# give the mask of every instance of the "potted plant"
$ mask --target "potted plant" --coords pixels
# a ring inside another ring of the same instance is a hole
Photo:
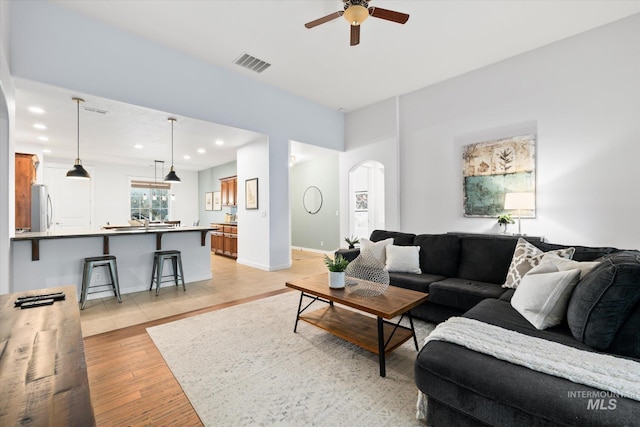
[[[504,214],[499,216],[497,221],[499,225],[503,228],[503,233],[507,233],[507,228],[509,224],[514,224],[515,222],[512,218],[511,214]]]
[[[338,254],[334,259],[332,259],[326,255],[324,261],[325,264],[329,270],[329,287],[337,289],[344,288],[345,286],[345,270],[349,262],[342,255]]]
[[[351,237],[347,237],[344,239],[347,244],[349,249],[354,249],[355,245],[360,243],[359,238],[356,236],[349,236]]]

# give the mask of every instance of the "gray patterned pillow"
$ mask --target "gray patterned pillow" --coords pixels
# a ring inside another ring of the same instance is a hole
[[[501,286],[504,288],[516,288],[526,273],[539,264],[546,253],[524,239],[519,238],[508,271],[505,283]],[[548,253],[553,253],[563,258],[571,259],[576,248],[570,247],[547,252]]]

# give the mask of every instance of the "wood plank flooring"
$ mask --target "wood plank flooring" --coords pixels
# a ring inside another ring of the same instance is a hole
[[[157,325],[290,291],[283,285],[290,277],[321,272],[324,268],[321,255],[307,253],[303,255],[296,251],[293,268],[285,271],[269,273],[256,270],[248,275],[252,283],[261,276],[268,281],[276,281],[282,284],[281,288],[236,299],[193,311],[187,312],[100,334],[86,337],[84,343],[92,405],[95,413],[97,426],[202,426],[202,423],[159,352],[146,332],[146,328]],[[226,263],[216,260],[214,267],[214,277],[224,277],[230,279],[237,267],[233,259]],[[296,265],[295,259],[302,261]],[[243,279],[235,277],[238,282]]]

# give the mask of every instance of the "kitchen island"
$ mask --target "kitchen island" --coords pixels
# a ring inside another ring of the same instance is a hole
[[[149,289],[153,263],[153,253],[157,250],[181,250],[184,269],[185,283],[211,279],[209,232],[217,228],[208,226],[176,227],[161,226],[135,227],[122,226],[105,230],[74,232],[36,232],[16,234],[11,240],[12,270],[11,274],[12,292],[26,291],[53,287],[69,284],[75,284],[78,297],[80,293],[84,258],[110,254],[116,256],[121,294],[125,294]],[[106,279],[107,274],[93,274],[92,283],[96,284]],[[90,295],[89,299],[112,295],[112,291]],[[167,274],[172,270],[168,262],[165,270]],[[174,286],[170,281],[162,286]]]

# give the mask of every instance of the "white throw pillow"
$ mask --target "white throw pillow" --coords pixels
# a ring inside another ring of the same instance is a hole
[[[420,246],[398,246],[390,245],[386,247],[386,267],[389,272],[399,272],[417,274],[421,274],[421,270],[419,266],[419,254]]]
[[[522,279],[511,300],[511,305],[537,329],[541,330],[560,324],[565,316],[571,292],[579,280],[580,270],[576,269],[561,271],[552,262],[548,261],[542,263],[527,273]]]
[[[524,239],[519,238],[509,267],[505,283],[501,286],[504,288],[517,288],[520,282],[527,272],[539,264],[546,253]],[[576,248],[570,247],[546,252],[549,253],[554,253],[564,258],[571,259]]]
[[[559,271],[565,271],[569,270],[576,269],[580,270],[580,281],[589,272],[600,263],[595,261],[583,262],[563,258],[554,253],[549,252],[545,254],[542,258],[541,262],[543,263],[548,261],[553,263],[557,267]]]
[[[360,241],[360,251],[369,251],[373,257],[380,261],[384,265],[386,262],[386,247],[392,245],[393,245],[393,238],[389,238],[378,242],[373,242],[363,237]]]

